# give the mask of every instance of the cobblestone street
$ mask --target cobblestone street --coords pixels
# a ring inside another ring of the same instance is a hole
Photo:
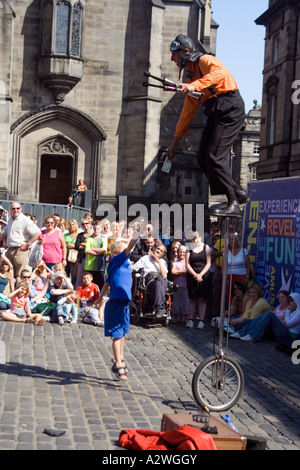
[[[126,343],[125,351],[129,375],[128,383],[117,381],[111,371],[111,340],[104,337],[103,329],[81,323],[63,326],[47,324],[43,327],[26,324],[16,324],[0,321],[0,336],[2,356],[0,366],[0,450],[22,449],[45,450],[67,449],[72,450],[119,450],[118,437],[121,430],[130,428],[160,430],[163,413],[178,413],[193,412],[197,409],[192,396],[191,381],[196,365],[213,352],[214,332],[207,324],[204,330],[189,329],[176,325],[148,328],[142,325],[132,325]],[[245,389],[241,399],[229,412],[232,421],[241,433],[259,435],[267,438],[267,450],[300,450],[300,392],[299,377],[300,365],[294,365],[288,355],[278,352],[271,341],[247,344],[230,338],[229,348],[231,356],[237,359],[245,374]],[[44,433],[45,428],[66,431],[61,437],[53,437]],[[5,346],[5,362],[4,360],[3,342]]]

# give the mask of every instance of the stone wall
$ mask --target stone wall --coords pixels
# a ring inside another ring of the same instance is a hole
[[[1,25],[0,48],[6,53],[1,72],[7,78],[8,99],[3,106],[0,115],[0,171],[3,193],[10,199],[28,200],[38,202],[41,173],[41,150],[43,142],[62,138],[75,148],[72,180],[74,185],[82,177],[93,192],[94,204],[103,201],[116,202],[119,195],[126,195],[133,200],[173,202],[177,198],[182,203],[203,202],[207,200],[207,183],[196,165],[195,156],[203,124],[201,111],[193,120],[190,137],[182,140],[182,147],[178,153],[171,174],[164,178],[160,171],[162,150],[170,143],[183,102],[183,97],[159,89],[143,87],[144,71],[148,71],[157,76],[167,76],[176,81],[178,77],[178,70],[170,60],[169,44],[180,33],[188,34],[196,40],[201,47],[209,45],[208,30],[212,35],[211,43],[215,45],[216,25],[212,23],[210,1],[204,9],[198,1],[126,0],[82,0],[84,7],[84,23],[82,39],[82,77],[61,103],[57,102],[41,73],[42,68],[40,40],[41,28],[41,1],[19,0],[11,3],[14,10],[7,9],[8,20],[1,12]],[[53,58],[53,64],[59,66],[59,58]]]

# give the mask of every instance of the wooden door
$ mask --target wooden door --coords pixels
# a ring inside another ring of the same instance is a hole
[[[40,187],[40,193],[39,202],[51,204],[68,204],[68,197],[72,194],[73,171],[73,159],[71,156],[51,155],[42,155],[41,160]]]

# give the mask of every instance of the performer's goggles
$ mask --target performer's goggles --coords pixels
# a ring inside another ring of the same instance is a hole
[[[170,51],[172,52],[177,51],[182,49],[181,44],[177,41],[175,40],[171,42],[170,47]]]

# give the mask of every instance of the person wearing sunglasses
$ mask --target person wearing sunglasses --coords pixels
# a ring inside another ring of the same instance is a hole
[[[202,103],[207,120],[201,139],[198,155],[198,164],[209,179],[211,195],[227,195],[227,204],[217,204],[209,208],[208,215],[217,216],[230,216],[241,217],[241,211],[239,205],[248,202],[248,196],[232,178],[230,166],[230,153],[232,145],[238,134],[243,129],[245,122],[245,107],[236,82],[229,70],[213,55],[209,53],[196,52],[196,46],[193,40],[187,36],[180,33],[170,45],[171,61],[175,63],[180,70],[178,86],[182,94],[186,95],[183,107],[178,121],[173,139],[167,151],[168,158],[172,161],[176,153],[181,138],[189,135],[189,128],[193,117]],[[194,91],[202,92],[203,96],[199,101],[187,94]],[[181,82],[181,71],[184,71],[184,76]]]
[[[10,207],[11,215],[6,226],[0,234],[0,241],[5,241],[7,249],[6,252],[6,256],[13,266],[15,278],[19,280],[21,271],[27,266],[30,250],[33,243],[39,239],[41,232],[35,223],[28,217],[23,214],[21,206],[19,202],[13,202]]]

